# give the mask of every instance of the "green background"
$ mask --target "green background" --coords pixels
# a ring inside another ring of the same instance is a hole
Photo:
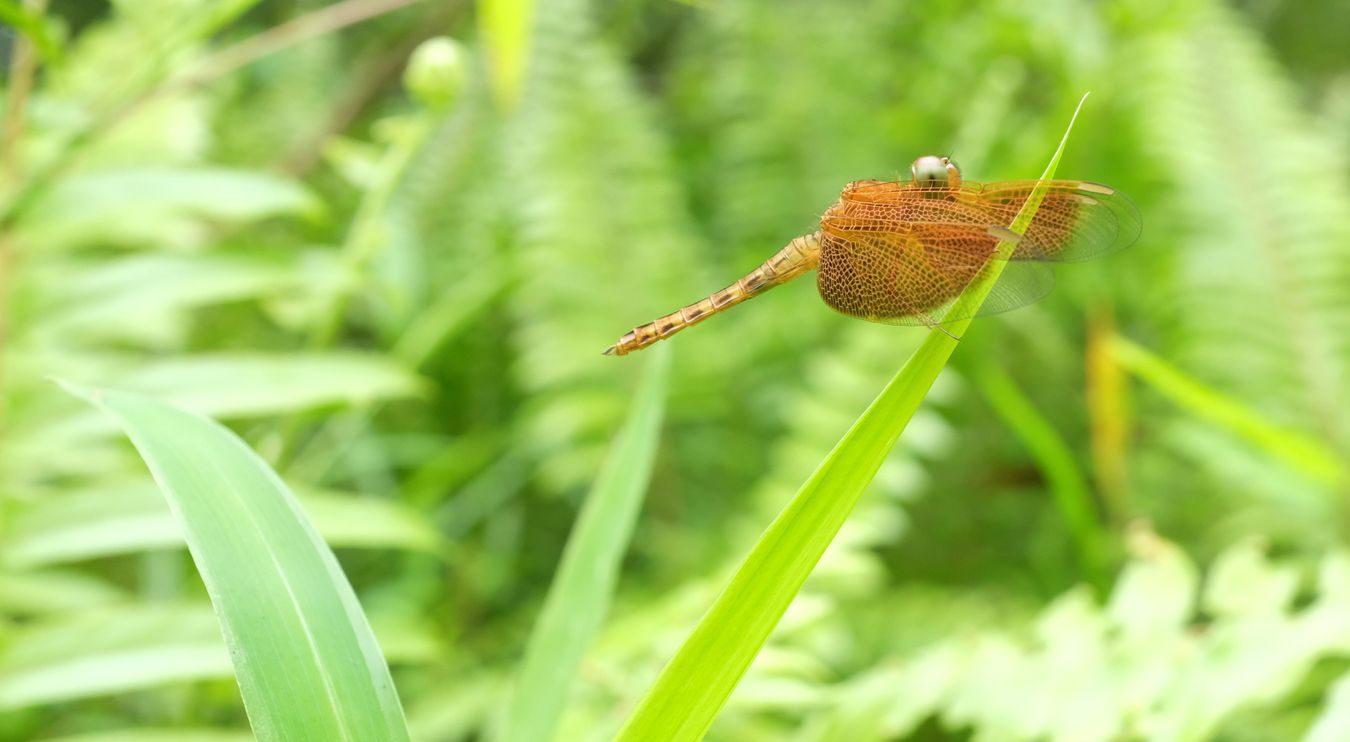
[[[248,739],[247,720],[203,586],[145,466],[107,418],[61,391],[51,377],[145,393],[224,421],[288,481],[345,569],[380,639],[417,740],[487,739],[502,728],[512,684],[575,518],[636,395],[649,353],[606,359],[599,353],[628,329],[726,286],[805,231],[851,179],[905,177],[916,155],[950,153],[970,180],[1033,178],[1042,170],[1083,92],[1089,92],[1057,174],[1107,183],[1131,195],[1144,217],[1143,237],[1130,249],[1096,262],[1057,267],[1057,291],[1031,308],[975,322],[879,475],[710,732],[710,739],[1350,739],[1350,600],[1350,252],[1350,5],[1328,1],[899,2],[583,0],[339,4],[376,13],[363,23],[304,0],[54,0],[40,18],[0,1],[1,18],[38,39],[35,80],[0,148],[0,526],[0,739],[40,739],[128,730],[126,739]],[[672,339],[668,394],[652,475],[610,607],[571,684],[557,739],[612,737],[765,527],[928,332],[859,322],[830,312],[806,277]],[[462,44],[456,63],[403,76],[409,53],[435,34]],[[15,33],[4,34],[5,102],[15,107]]]

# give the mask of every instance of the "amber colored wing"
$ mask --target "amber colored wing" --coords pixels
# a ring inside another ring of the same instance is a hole
[[[1141,235],[1141,219],[1138,209],[1128,197],[1110,186],[1085,181],[1053,180],[1044,182],[1045,197],[1012,259],[1061,262],[1072,262],[1095,258],[1127,247]],[[967,182],[958,188],[928,189],[916,188],[909,182],[857,181],[848,185],[837,204],[826,215],[825,219],[863,219],[891,225],[912,222],[946,222],[1008,227],[1039,182],[1034,180],[986,182]]]
[[[952,315],[952,303],[992,256],[999,239],[1016,239],[1012,259],[977,314],[987,315],[1019,307],[1045,296],[1054,280],[1044,263],[1085,260],[1123,248],[1139,237],[1141,222],[1138,210],[1127,197],[1108,186],[1081,181],[1025,181],[964,184],[957,188],[916,188],[907,182],[859,181],[850,184],[822,219],[822,249],[818,285],[825,301],[840,312],[875,321],[896,324],[931,324],[962,318]],[[1045,187],[1043,200],[1025,235],[1019,238],[1007,229],[1037,185]]]
[[[1014,255],[1013,260],[1072,262],[1091,259],[1123,249],[1134,242],[1141,233],[1141,219],[1138,209],[1128,197],[1109,186],[1083,181],[1048,181],[1044,198]],[[968,184],[955,194],[958,199],[982,213],[990,223],[1009,226],[1038,183],[1032,180]]]
[[[826,303],[842,313],[876,322],[905,325],[932,325],[968,317],[953,314],[953,302],[988,263],[1000,238],[1013,236],[1003,228],[947,222],[900,222],[878,218],[828,217],[822,221],[822,245],[817,287]],[[1048,293],[1054,283],[1050,269],[1041,261],[1010,261],[977,314],[986,315],[1006,311],[1034,302]]]

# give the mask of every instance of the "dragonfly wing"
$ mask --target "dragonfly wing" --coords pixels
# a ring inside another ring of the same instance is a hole
[[[1054,276],[1052,269],[1043,262],[1030,262],[1014,261],[1007,264],[985,300],[974,313],[957,311],[954,298],[937,307],[919,311],[912,315],[893,317],[874,317],[865,319],[884,324],[910,326],[932,326],[954,321],[1004,313],[1026,306],[1043,298],[1053,290]]]
[[[994,255],[999,240],[1015,241],[1010,261],[977,314],[992,314],[1023,306],[1043,297],[1053,287],[1053,277],[1045,263],[1083,260],[1121,249],[1138,238],[1141,220],[1137,209],[1126,196],[1107,186],[1081,181],[1026,181],[965,184],[956,188],[916,188],[907,183],[863,181],[850,184],[820,222],[823,236],[818,284],[823,300],[843,313],[873,321],[895,324],[932,324],[956,319],[954,301]],[[1014,235],[1008,228],[1037,186],[1044,187],[1043,199],[1024,236]]]
[[[1134,242],[1141,232],[1141,219],[1138,209],[1128,197],[1109,186],[1083,181],[1047,181],[1044,199],[1040,205],[1014,255],[1013,260],[1072,262],[1091,259],[1123,249]],[[1032,180],[973,184],[960,192],[959,199],[981,210],[990,223],[1010,225],[1039,182]]]
[[[1002,313],[1023,307],[1040,300],[1050,293],[1054,286],[1054,274],[1051,267],[1042,262],[1011,261],[1007,263],[987,297],[973,316],[984,316]],[[969,315],[949,310],[943,320],[968,319]]]
[[[954,311],[954,301],[992,258],[999,239],[1009,235],[1003,228],[984,225],[934,222],[900,223],[872,217],[863,219],[839,217],[822,221],[823,235],[818,287],[825,302],[842,313],[876,322],[904,325],[929,325],[965,318]],[[994,314],[1023,306],[1044,296],[1054,285],[1049,267],[1040,262],[1009,262],[977,315]]]

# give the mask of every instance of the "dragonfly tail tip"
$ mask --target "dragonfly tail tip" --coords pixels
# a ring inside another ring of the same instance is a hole
[[[617,351],[617,346],[612,345],[602,352],[602,355],[607,356],[614,356]]]

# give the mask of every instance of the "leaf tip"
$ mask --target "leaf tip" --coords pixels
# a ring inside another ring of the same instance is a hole
[[[59,377],[49,376],[48,379],[59,386],[65,391],[71,395],[96,405],[102,405],[104,393],[103,389],[88,386],[67,380]]]

